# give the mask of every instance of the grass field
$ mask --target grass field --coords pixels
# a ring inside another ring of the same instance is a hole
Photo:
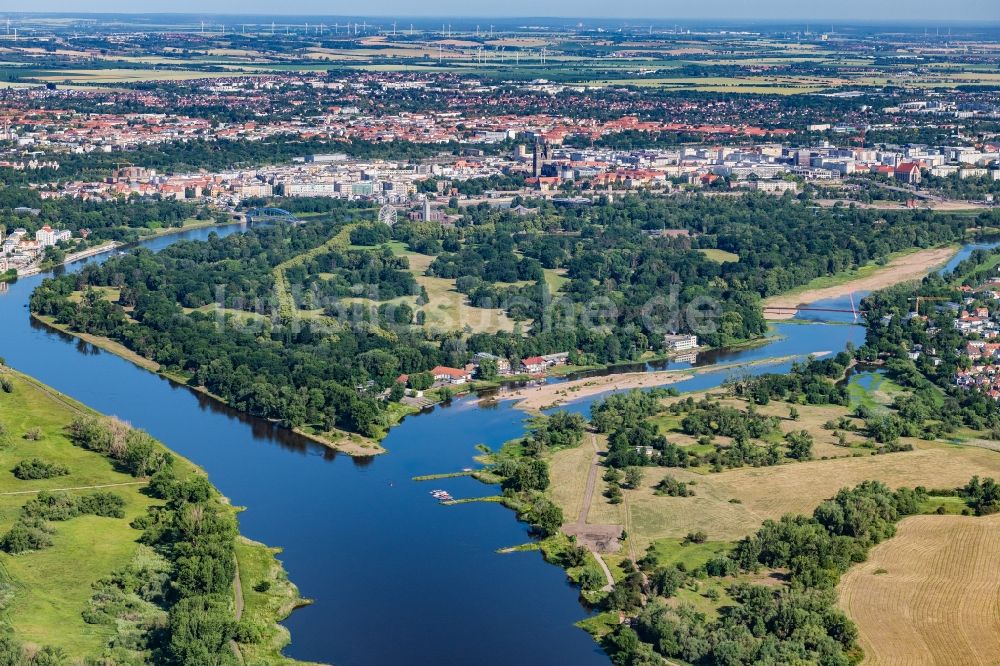
[[[155,501],[139,492],[145,483],[116,470],[108,458],[71,445],[64,432],[66,426],[78,413],[90,413],[86,408],[68,399],[51,394],[21,376],[3,372],[15,384],[12,394],[0,393],[0,410],[2,421],[10,433],[7,445],[0,450],[0,531],[5,532],[15,522],[20,508],[32,495],[10,493],[115,484],[113,491],[126,500],[126,519],[85,516],[56,524],[53,546],[47,550],[16,556],[0,554],[0,565],[10,578],[16,590],[12,601],[3,613],[18,637],[28,643],[59,646],[73,656],[98,655],[113,633],[112,626],[84,624],[81,613],[92,593],[92,584],[130,561],[138,547],[136,540],[140,533],[129,526],[130,521],[144,513]],[[71,474],[50,479],[27,481],[17,479],[9,470],[20,460],[34,457],[65,466]],[[43,438],[39,441],[29,441],[21,436],[32,427],[42,428]]]
[[[407,297],[397,300],[408,304],[415,309],[422,309],[426,316],[425,325],[428,330],[448,331],[463,330],[468,328],[475,332],[513,331],[515,324],[502,309],[474,308],[468,304],[466,296],[455,290],[455,280],[428,276],[425,272],[435,257],[409,251],[402,243],[394,242],[389,244],[395,255],[407,257],[409,264],[409,268],[419,285],[427,290],[429,302],[422,306],[416,305],[416,297]]]
[[[645,543],[660,538],[681,538],[690,531],[704,529],[711,540],[733,540],[749,534],[766,518],[775,519],[786,513],[809,513],[825,499],[831,497],[841,488],[854,486],[867,479],[881,480],[891,487],[956,487],[965,484],[972,475],[999,477],[1000,473],[1000,456],[989,450],[936,443],[916,442],[914,451],[786,464],[772,467],[746,468],[714,474],[699,474],[684,470],[647,470],[647,476],[654,472],[671,473],[679,480],[696,482],[694,498],[655,497],[651,487],[659,478],[653,477],[639,490],[625,492],[633,520],[631,532],[644,549]]]
[[[707,258],[718,263],[733,262],[739,262],[740,258],[739,255],[724,250],[716,249],[701,249],[700,252]]]
[[[863,663],[875,666],[917,666],[939,664],[954,666],[995,664],[1000,654],[1000,569],[996,565],[1000,555],[1000,515],[981,518],[958,516],[914,516],[901,521],[896,536],[875,547],[865,562],[854,567],[843,576],[839,588],[841,606],[856,623],[859,630],[859,641],[867,656]]]
[[[879,373],[860,373],[852,376],[847,386],[853,408],[860,404],[873,409],[882,408],[891,403],[895,396],[904,392],[903,388],[890,379]]]
[[[87,515],[53,523],[52,547],[14,556],[0,552],[0,616],[13,628],[15,636],[28,645],[48,645],[61,648],[77,663],[83,663],[83,658],[99,656],[116,631],[112,625],[85,623],[81,614],[94,591],[93,583],[133,561],[141,547],[137,541],[141,533],[129,524],[159,502],[142,492],[147,482],[120,472],[106,456],[74,446],[66,435],[66,426],[77,416],[95,414],[88,408],[24,376],[4,368],[0,372],[14,384],[12,393],[0,392],[0,420],[9,434],[0,447],[0,533],[5,533],[17,519],[21,506],[41,490],[62,490],[72,495],[91,493],[99,485],[125,499],[125,519]],[[285,583],[246,599],[246,612],[252,613],[265,632],[280,633],[274,622],[286,615],[298,600],[296,588]],[[238,551],[241,568],[265,568],[275,580],[284,581],[284,573],[271,550],[258,544],[242,543]],[[70,474],[42,480],[20,480],[9,471],[18,461],[34,457],[66,467]],[[257,663],[281,663],[277,641],[259,646]],[[177,456],[175,468],[179,476],[198,472],[193,464]],[[36,442],[22,437],[31,428],[41,428],[42,437]]]
[[[546,284],[547,284],[551,293],[554,294],[558,293],[569,280],[566,276],[566,269],[543,269]]]
[[[275,618],[286,618],[294,609],[307,603],[300,598],[296,586],[288,580],[286,573],[275,557],[280,551],[240,537],[236,546],[242,592],[245,604],[242,618],[262,628],[264,639],[256,644],[241,644],[240,648],[245,664],[285,664],[302,663],[276,656],[292,639],[286,627],[274,623]]]
[[[690,532],[705,531],[712,542],[734,541],[755,531],[766,518],[776,519],[787,513],[810,514],[816,506],[842,489],[869,479],[881,480],[891,487],[956,487],[965,484],[972,475],[1000,477],[1000,456],[971,438],[968,446],[903,438],[902,442],[913,445],[913,451],[875,455],[864,446],[864,433],[846,432],[848,447],[839,446],[833,431],[823,428],[823,424],[849,414],[849,408],[827,405],[795,405],[800,417],[791,421],[787,402],[773,401],[767,405],[755,407],[760,414],[780,417],[780,432],[806,429],[813,437],[814,460],[806,462],[788,461],[773,467],[747,467],[715,473],[702,469],[646,467],[640,488],[624,491],[625,502],[611,505],[603,495],[608,486],[599,475],[587,523],[624,525],[634,550],[641,554],[648,546],[666,539],[681,539]],[[550,460],[551,495],[563,510],[568,523],[576,520],[582,500],[592,447],[583,446],[555,453]],[[678,431],[679,418],[665,413],[652,419],[667,440],[680,446],[699,447],[695,439]],[[693,484],[694,497],[655,496],[653,488],[666,475]],[[743,409],[746,404],[729,399],[723,403]],[[597,437],[600,450],[606,447],[605,438]],[[727,438],[716,437],[717,443],[726,444]],[[857,426],[862,421],[851,418]]]

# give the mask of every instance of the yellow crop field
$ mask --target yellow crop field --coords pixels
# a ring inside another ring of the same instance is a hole
[[[953,666],[996,664],[1000,656],[1000,569],[995,565],[1000,557],[1000,517],[936,516],[912,516],[901,522],[896,536],[873,549],[867,562],[853,568],[843,576],[840,585],[840,605],[858,625],[860,642],[866,656],[864,664],[875,666],[919,666],[937,664]]]

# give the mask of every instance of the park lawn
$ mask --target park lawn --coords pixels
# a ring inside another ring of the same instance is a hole
[[[568,277],[566,277],[566,269],[558,268],[560,269],[543,269],[546,284],[547,284],[551,293],[555,294],[561,291],[564,285],[570,281]]]
[[[415,298],[406,300],[409,304],[425,313],[425,327],[429,330],[436,330],[445,332],[466,330],[466,326],[474,332],[495,333],[499,331],[513,332],[515,324],[502,309],[475,308],[469,305],[466,295],[455,290],[455,280],[428,276],[425,272],[436,257],[410,251],[404,243],[394,241],[386,244],[396,255],[406,257],[409,262],[409,269],[419,285],[427,291],[429,302],[422,306],[416,306]]]
[[[108,286],[93,286],[87,288],[96,292],[105,300],[111,303],[117,303],[120,298],[121,290],[117,288]],[[78,303],[83,301],[84,291],[76,291],[68,296],[70,301]]]
[[[737,254],[723,250],[712,248],[714,249],[703,249],[699,250],[706,258],[717,263],[735,262],[739,262],[741,258]]]

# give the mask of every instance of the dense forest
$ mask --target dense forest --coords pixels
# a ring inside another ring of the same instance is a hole
[[[504,307],[513,318],[534,321],[528,349],[506,335],[472,339],[470,348],[511,356],[579,349],[594,362],[614,362],[632,359],[647,349],[661,350],[663,332],[694,332],[708,345],[722,346],[759,336],[767,329],[759,308],[759,299],[797,287],[812,279],[885,259],[891,252],[910,247],[928,247],[962,238],[966,224],[961,218],[922,212],[893,213],[852,208],[822,209],[788,196],[777,198],[768,196],[663,198],[627,195],[620,203],[560,208],[548,202],[531,201],[537,213],[523,217],[483,206],[467,210],[461,224],[454,231],[422,223],[403,223],[394,228],[394,237],[419,252],[436,255],[428,274],[456,279],[456,287],[477,307]],[[568,281],[557,294],[545,286],[544,270],[562,271]],[[699,251],[718,248],[739,255],[739,261],[715,262]],[[678,233],[662,237],[664,230]]]
[[[725,346],[765,334],[760,298],[796,287],[816,277],[877,261],[898,249],[931,246],[960,239],[966,227],[963,219],[921,211],[893,213],[847,208],[823,209],[792,198],[749,195],[737,198],[696,196],[682,200],[630,195],[614,205],[603,200],[586,207],[562,207],[534,200],[535,213],[525,216],[484,206],[468,209],[454,229],[435,223],[403,221],[391,229],[356,219],[357,210],[344,202],[302,201],[302,205],[322,213],[303,225],[256,228],[245,234],[177,244],[156,255],[144,249],[42,284],[32,298],[32,310],[74,330],[112,338],[178,376],[252,414],[327,431],[336,428],[378,437],[389,423],[381,393],[393,385],[398,374],[422,373],[441,363],[461,367],[477,352],[490,352],[517,362],[532,355],[567,351],[576,364],[636,361],[649,352],[664,352],[664,333],[693,332],[707,345]],[[501,307],[521,325],[515,332],[427,331],[421,325],[426,293],[418,287],[407,260],[383,244],[391,238],[433,258],[426,274],[451,280],[473,307]],[[286,289],[298,310],[325,313],[326,317],[289,317],[281,302]],[[701,250],[718,248],[739,255],[739,261],[714,262]],[[212,304],[254,316],[230,318],[226,327]],[[71,294],[92,287],[109,287],[116,294],[111,300],[94,291],[76,299]],[[379,308],[344,308],[359,297]],[[416,297],[415,305],[385,303],[406,296]],[[549,283],[552,271],[562,279],[561,289]],[[664,230],[678,230],[680,235],[658,236]]]
[[[283,422],[292,428],[309,424],[326,431],[336,428],[378,437],[387,425],[384,402],[376,397],[402,373],[419,373],[445,361],[444,353],[417,333],[388,336],[374,323],[364,321],[325,331],[307,321],[268,320],[267,328],[242,326],[238,320],[221,321],[215,313],[192,310],[215,302],[232,311],[272,312],[275,265],[317,247],[342,228],[350,213],[335,213],[306,225],[257,228],[245,233],[199,242],[180,242],[157,254],[144,249],[97,266],[88,264],[80,273],[46,281],[32,296],[32,309],[74,330],[109,337],[223,399],[242,411]],[[69,297],[74,290],[107,285],[121,294],[113,303],[90,291],[79,303]]]

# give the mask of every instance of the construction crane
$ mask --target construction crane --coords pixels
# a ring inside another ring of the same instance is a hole
[[[915,307],[914,314],[918,316],[920,315],[920,305],[922,301],[948,301],[952,299],[944,297],[918,296],[907,299],[909,301],[915,301]]]

